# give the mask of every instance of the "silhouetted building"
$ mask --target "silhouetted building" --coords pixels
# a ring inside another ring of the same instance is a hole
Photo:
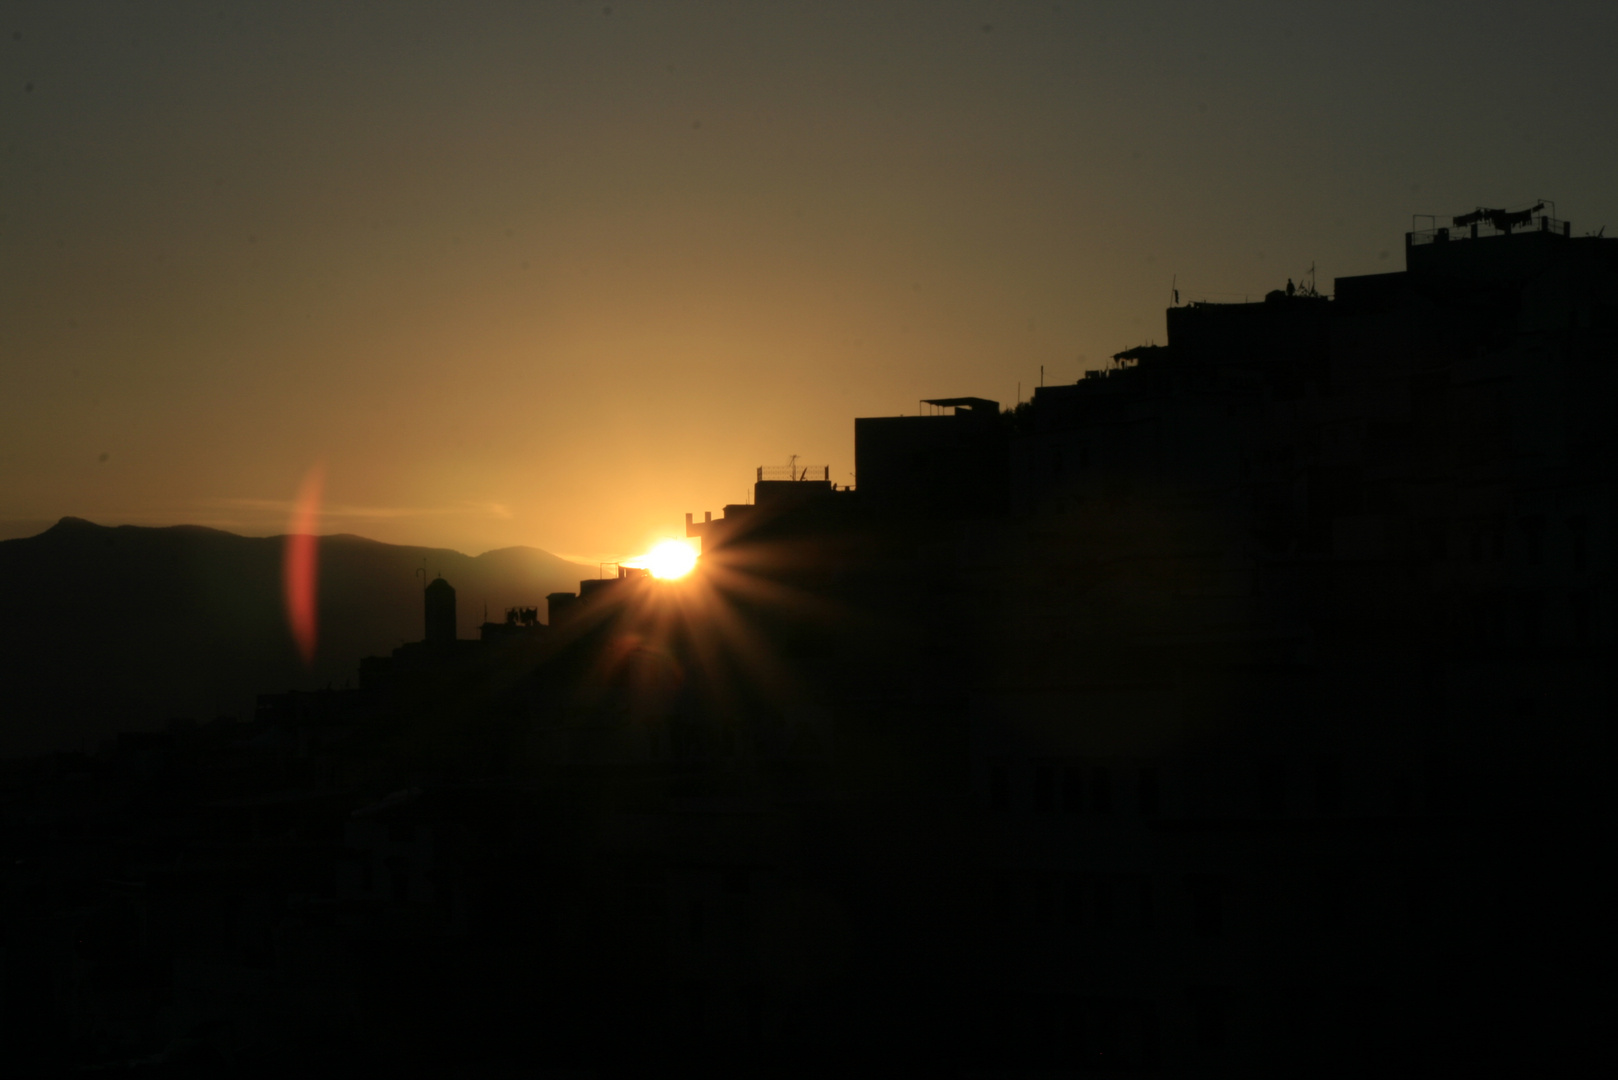
[[[578,602],[582,605],[600,600],[607,592],[632,587],[634,583],[649,580],[651,575],[648,569],[625,566],[617,566],[613,576],[581,580]]]
[[[553,627],[560,626],[569,615],[578,598],[576,593],[562,592],[554,592],[546,596],[549,625]]]
[[[1612,533],[1617,457],[1606,416],[1618,394],[1618,241],[1581,236],[1536,211],[1491,234],[1411,233],[1405,272],[1338,280],[1334,298],[1292,288],[1251,304],[1199,304],[1169,309],[1167,344],[1122,351],[1112,370],[1037,392],[1026,416],[894,418],[856,421],[859,487],[845,529],[867,532],[862,559],[820,582],[815,597],[891,627],[880,641],[861,638],[852,619],[805,679],[840,724],[834,744],[846,754],[866,716],[905,765],[872,791],[940,765],[917,795],[951,821],[950,745],[961,747],[984,843],[947,861],[963,905],[942,938],[960,945],[961,999],[976,1001],[976,1060],[1025,1065],[1283,1073],[1317,1059],[1320,1045],[1356,1047],[1344,1061],[1486,1059],[1481,1030],[1588,1008],[1592,972],[1502,941],[1577,909],[1587,921],[1581,852],[1597,841],[1594,823],[1551,808],[1600,787],[1589,756],[1549,748],[1609,746],[1599,719],[1615,708],[1601,658],[1611,641],[1611,562],[1591,555]],[[742,565],[768,566],[767,550],[793,551],[780,529]],[[900,735],[912,710],[929,718],[915,743]],[[1474,972],[1463,989],[1440,968],[1451,962]],[[774,573],[801,588],[808,578],[784,566]],[[886,662],[854,677],[871,654]]]
[[[992,516],[1005,511],[1008,425],[1001,420],[997,403],[980,397],[930,399],[922,403],[940,411],[913,417],[858,418],[855,422],[856,480],[861,499],[872,509],[958,518]]]
[[[451,643],[457,639],[456,607],[455,590],[441,576],[428,583],[424,591],[425,621],[425,632],[424,639],[429,645]]]
[[[77,1046],[85,1063],[123,1062],[201,1031],[235,1061],[288,1045],[308,1059],[525,1067],[638,1069],[673,1058],[734,1072],[874,1064],[885,1071],[1277,1075],[1570,1071],[1602,1049],[1604,768],[1609,757],[1618,449],[1608,418],[1618,394],[1618,241],[1581,236],[1535,211],[1483,211],[1408,237],[1406,270],[1272,292],[1260,303],[1170,308],[1166,344],[1122,351],[1113,366],[1006,413],[983,399],[935,399],[950,415],[856,420],[857,489],[839,489],[824,475],[758,476],[753,502],[686,524],[704,556],[692,580],[667,583],[630,568],[548,597],[550,633],[527,608],[454,650],[453,589],[428,586],[428,638],[360,671],[367,692],[266,696],[254,721],[125,744],[99,759],[5,774],[7,975],[34,1042]]]

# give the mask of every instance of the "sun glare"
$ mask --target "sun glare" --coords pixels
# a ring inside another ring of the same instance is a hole
[[[654,578],[671,579],[685,576],[695,567],[697,555],[690,545],[675,539],[668,539],[660,542],[649,552],[625,564],[649,569]]]

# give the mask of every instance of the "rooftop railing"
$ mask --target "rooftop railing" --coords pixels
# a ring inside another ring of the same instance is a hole
[[[1491,222],[1485,220],[1458,227],[1436,227],[1407,233],[1407,246],[1418,246],[1455,240],[1474,239],[1534,232],[1552,233],[1566,237],[1571,235],[1570,222],[1555,218],[1548,214],[1533,216],[1528,222],[1503,229],[1495,227]]]
[[[797,481],[810,480],[829,481],[829,466],[823,466],[818,469],[811,467],[779,466],[760,466],[757,470],[757,478],[758,482],[769,481]]]

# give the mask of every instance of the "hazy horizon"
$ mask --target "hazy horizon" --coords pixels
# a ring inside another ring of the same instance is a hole
[[[1162,337],[1172,288],[1185,300],[1255,297],[1315,270],[1324,291],[1335,277],[1398,269],[1410,217],[1551,199],[1581,235],[1615,218],[1613,147],[1598,135],[1618,78],[1608,58],[1618,11],[1570,6],[1546,14],[1552,33],[1501,34],[1519,15],[1503,4],[1194,6],[1177,4],[593,4],[230,8],[174,3],[0,8],[0,355],[0,536],[37,532],[66,514],[108,524],[205,524],[250,536],[284,533],[298,486],[314,466],[326,470],[321,531],[472,552],[518,545],[587,558],[632,555],[682,531],[683,517],[746,500],[754,468],[798,458],[853,483],[853,417],[914,412],[918,397],[977,395],[1011,404],[1040,381],[1072,382],[1119,350]]]
[[[158,523],[116,522],[95,521],[76,514],[66,514],[50,522],[0,521],[0,541],[34,538],[48,531],[67,519],[78,519],[99,527],[114,528],[125,526],[156,529],[193,526],[213,529],[246,539],[280,539],[290,535],[286,529],[259,533],[242,532],[231,528],[197,521]],[[478,551],[466,551],[448,546],[386,541],[352,531],[321,531],[310,534],[323,539],[349,538],[398,547],[416,547],[450,551],[472,558],[508,550],[533,550],[565,561],[574,562],[586,567],[601,561],[597,558],[557,552],[532,544],[510,544]]]

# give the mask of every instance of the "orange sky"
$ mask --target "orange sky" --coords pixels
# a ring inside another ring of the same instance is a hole
[[[1506,5],[1204,5],[547,3],[209,6],[204,4],[6,5],[0,40],[0,535],[25,535],[68,513],[108,524],[203,523],[254,535],[284,532],[294,492],[315,463],[325,465],[324,530],[477,551],[520,543],[590,560],[634,554],[700,512],[746,498],[754,468],[796,455],[852,482],[852,417],[912,412],[921,396],[981,395],[1009,402],[1039,380],[1066,381],[1161,332],[1172,279],[1187,299],[1255,297],[1318,264],[1320,279],[1399,268],[1409,216],[1552,198],[1580,232],[1612,214],[1613,142],[1604,133],[1618,78],[1608,56],[1618,17],[1591,4],[1555,12],[1553,33],[1499,34],[1521,14]]]

